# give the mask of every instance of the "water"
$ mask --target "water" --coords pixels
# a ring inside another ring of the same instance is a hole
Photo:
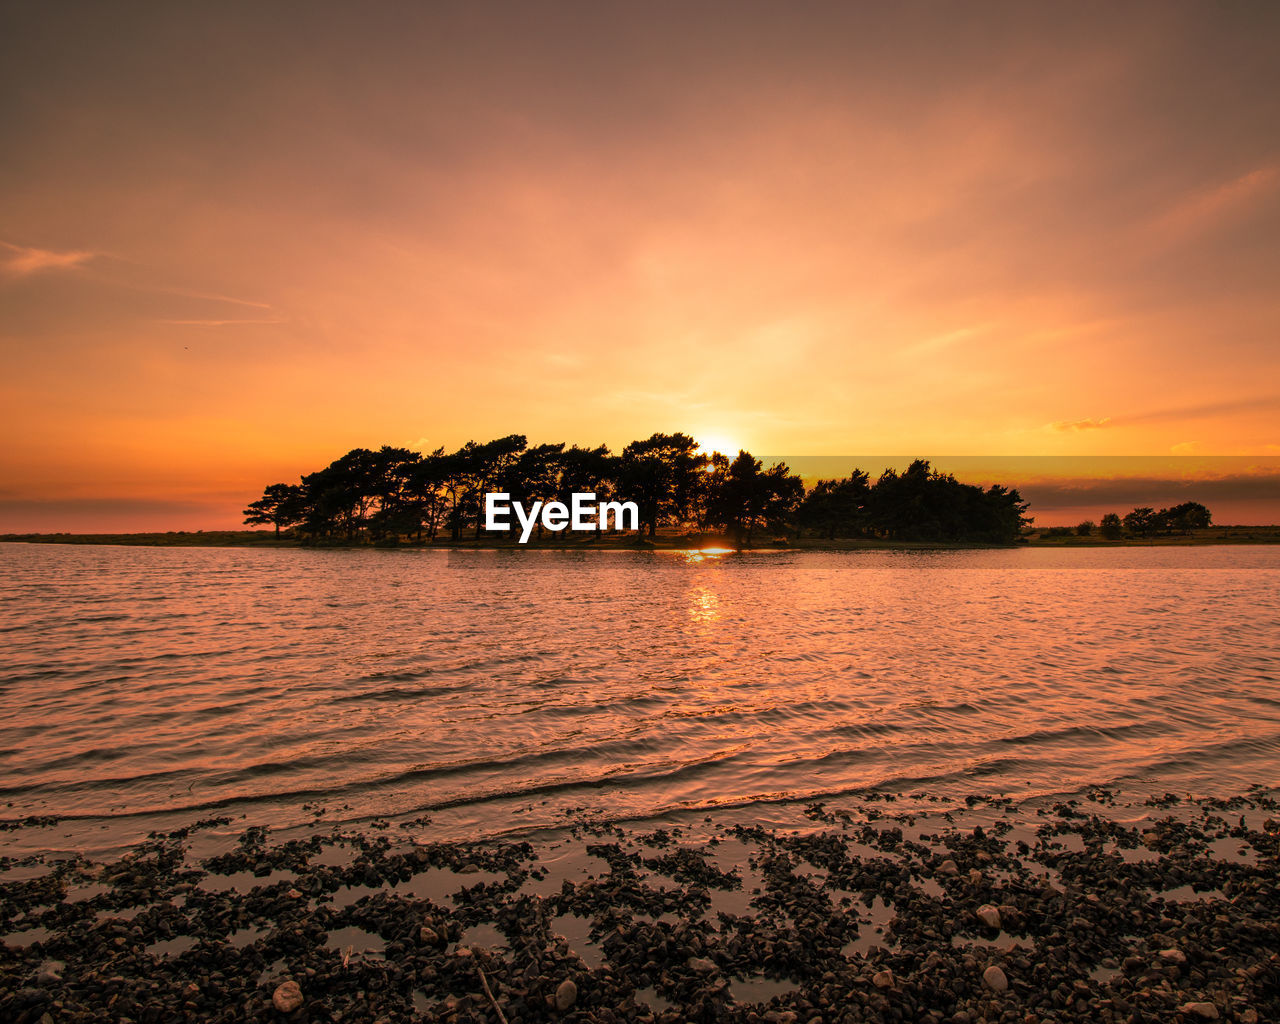
[[[359,822],[375,816],[428,817],[430,838],[461,838],[560,823],[577,811],[636,817],[717,805],[756,809],[778,800],[833,798],[874,785],[959,799],[970,793],[1028,796],[1123,780],[1180,791],[1223,794],[1280,781],[1280,547],[1225,547],[956,551],[783,552],[721,557],[668,552],[432,551],[405,552],[84,547],[0,544],[0,815],[62,817],[58,841],[92,851],[218,813],[246,823]]]

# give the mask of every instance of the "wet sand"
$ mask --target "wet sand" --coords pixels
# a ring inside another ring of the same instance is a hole
[[[357,831],[317,827],[277,837],[218,818],[151,839],[109,864],[43,856],[0,859],[0,1019],[13,1022],[112,1021],[604,1021],[860,1022],[1280,1021],[1280,810],[1275,791],[1258,788],[1231,800],[1159,798],[1128,802],[1102,789],[1075,800],[1019,806],[1004,798],[975,797],[949,811],[926,797],[878,796],[794,809],[797,828],[703,816],[663,826],[579,821],[514,842],[433,843],[430,823],[376,821]]]

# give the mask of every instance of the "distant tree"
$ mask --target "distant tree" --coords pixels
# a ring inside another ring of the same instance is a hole
[[[711,519],[727,528],[739,547],[751,545],[753,531],[761,528],[778,526],[785,523],[798,506],[804,494],[803,483],[782,462],[763,471],[761,461],[741,450],[728,468],[718,491],[711,500]]]
[[[1086,537],[1091,535],[1096,525],[1089,519],[1078,524],[1075,531],[1078,536]]]
[[[384,466],[378,454],[366,449],[354,449],[324,469],[303,478],[302,483],[307,499],[306,529],[313,534],[328,536],[338,533],[352,541],[366,525],[369,515],[377,506]]]
[[[828,539],[833,539],[837,536],[856,536],[863,532],[867,524],[866,505],[870,490],[868,473],[855,469],[848,478],[837,480],[819,480],[805,496],[797,512],[801,527],[813,530]]]
[[[600,445],[594,448],[582,448],[575,445],[564,450],[560,458],[561,470],[559,500],[566,503],[573,493],[596,493],[599,500],[611,500],[616,494],[615,478],[618,470],[617,460],[606,445]]]
[[[869,526],[874,533],[895,540],[939,540],[948,541],[981,540],[999,543],[1010,543],[1016,540],[1027,521],[1027,507],[1017,490],[994,484],[985,491],[974,485],[962,484],[951,475],[934,472],[927,460],[914,460],[903,474],[888,468],[870,489],[866,504]]]
[[[506,491],[512,499],[530,507],[536,502],[548,502],[560,500],[562,467],[564,443],[533,446],[521,452],[510,467],[505,481],[500,481],[502,490]],[[535,530],[539,538],[544,534],[540,519]]]
[[[483,524],[480,512],[484,493],[493,490],[505,490],[516,474],[516,467],[527,446],[526,436],[512,434],[475,447],[469,466],[470,472],[468,497],[470,509],[475,516],[475,537],[480,538]]]
[[[442,492],[448,472],[448,458],[441,447],[419,458],[408,467],[405,489],[406,499],[411,502],[416,511],[417,535],[421,541],[424,530],[433,542],[444,517],[444,498]]]
[[[278,536],[282,528],[288,528],[301,522],[306,513],[303,491],[300,486],[281,483],[266,486],[263,497],[247,506],[243,512],[245,525],[273,525]]]
[[[1108,513],[1103,516],[1101,520],[1100,527],[1101,534],[1108,539],[1119,539],[1123,534],[1123,524],[1119,515],[1115,513]]]
[[[655,433],[643,441],[634,441],[623,449],[618,468],[619,487],[628,499],[636,502],[641,526],[651,538],[656,534],[657,526],[665,524],[680,525],[692,520],[704,470],[708,463],[708,456],[698,451],[698,442],[684,433],[668,434]]]
[[[1211,514],[1208,508],[1201,503],[1188,501],[1166,509],[1162,509],[1158,514],[1166,531],[1171,532],[1189,533],[1194,530],[1207,528],[1211,523]]]
[[[1123,524],[1126,531],[1137,536],[1148,536],[1156,530],[1157,522],[1155,510],[1150,507],[1136,507],[1124,517]]]
[[[244,510],[247,524],[295,527],[304,538],[397,543],[404,535],[435,540],[444,527],[455,542],[468,527],[481,536],[483,497],[487,491],[505,491],[522,503],[557,500],[567,503],[574,492],[594,492],[599,500],[635,501],[643,529],[652,537],[659,527],[695,525],[702,531],[721,525],[746,545],[761,528],[809,530],[827,537],[870,535],[907,540],[1014,542],[1028,525],[1027,506],[1017,491],[996,484],[984,490],[936,471],[924,460],[915,460],[901,473],[888,468],[874,483],[859,469],[843,480],[821,480],[808,492],[784,464],[767,469],[745,450],[732,459],[720,453],[704,454],[691,436],[660,433],[630,444],[616,457],[605,447],[583,448],[556,443],[530,447],[522,434],[480,443],[472,440],[450,454],[439,448],[426,455],[403,448],[355,449],[294,485],[274,484]],[[1135,509],[1125,521],[1136,532],[1200,528],[1211,521],[1207,507],[1189,501],[1168,510]],[[1103,519],[1104,535],[1111,536],[1122,527],[1115,515]]]
[[[694,505],[692,518],[699,532],[706,533],[716,525],[715,520],[718,514],[718,501],[726,480],[731,462],[728,456],[718,451],[713,451],[710,456],[698,482],[698,487]]]

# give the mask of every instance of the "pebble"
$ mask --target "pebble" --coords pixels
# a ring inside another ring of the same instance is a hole
[[[980,906],[976,912],[976,917],[985,925],[990,929],[998,931],[1001,927],[1001,917],[1000,912],[995,906],[989,905]]]
[[[893,987],[894,983],[894,976],[891,970],[880,970],[872,976],[872,983],[876,988],[885,989]]]
[[[1160,959],[1167,963],[1174,964],[1185,964],[1187,959],[1186,955],[1181,950],[1174,948],[1170,948],[1159,951],[1158,955]]]
[[[1006,976],[1002,969],[996,965],[990,965],[984,972],[982,977],[985,985],[995,992],[1005,992],[1008,988],[1008,981]]]
[[[715,962],[707,958],[690,958],[688,962],[689,969],[705,973],[715,972],[716,968]]]
[[[959,870],[955,861],[949,858],[943,861],[939,867],[939,873],[947,875],[957,875]]]
[[[272,997],[273,1006],[281,1013],[288,1014],[293,1012],[303,1005],[303,994],[297,982],[291,980],[281,983],[275,990]]]
[[[557,1010],[564,1012],[571,1008],[575,1003],[578,995],[577,987],[573,979],[565,979],[558,987],[555,994],[555,1001]]]
[[[1208,1002],[1189,1002],[1184,1004],[1179,1008],[1181,1013],[1197,1017],[1206,1020],[1215,1020],[1219,1018],[1219,1013],[1215,1004]]]

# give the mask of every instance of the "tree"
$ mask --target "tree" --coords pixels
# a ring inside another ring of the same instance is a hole
[[[855,469],[848,478],[837,480],[819,480],[803,499],[797,514],[802,527],[814,530],[830,540],[838,536],[856,536],[863,532],[867,524],[866,504],[870,491],[869,474]]]
[[[691,519],[700,485],[700,477],[708,463],[708,456],[698,452],[698,442],[684,433],[668,434],[655,433],[645,440],[631,442],[622,452],[618,471],[620,488],[628,499],[636,502],[642,531],[647,530],[649,537],[655,536],[657,527],[667,523],[680,526]]]
[[[1091,535],[1094,529],[1095,525],[1091,520],[1085,520],[1078,524],[1075,531],[1078,536],[1086,537]]]
[[[733,536],[739,548],[751,545],[753,531],[762,527],[772,527],[782,524],[797,507],[804,494],[803,483],[782,462],[763,471],[761,462],[745,451],[740,451],[725,473],[722,483],[711,502],[712,520],[726,527]]]
[[[305,504],[301,486],[279,483],[266,486],[263,497],[252,503],[243,510],[245,525],[274,525],[277,537],[282,528],[288,528],[301,522],[305,515]]]
[[[1155,531],[1157,523],[1155,510],[1150,507],[1136,507],[1122,519],[1124,527],[1128,532],[1140,536],[1148,536]]]
[[[1207,528],[1211,523],[1211,514],[1208,508],[1199,502],[1188,501],[1166,509],[1162,509],[1159,515],[1167,532],[1177,531],[1187,535],[1193,530]]]
[[[1119,539],[1123,534],[1123,524],[1119,515],[1115,513],[1108,513],[1103,516],[1100,523],[1100,530],[1103,536],[1108,539]]]

